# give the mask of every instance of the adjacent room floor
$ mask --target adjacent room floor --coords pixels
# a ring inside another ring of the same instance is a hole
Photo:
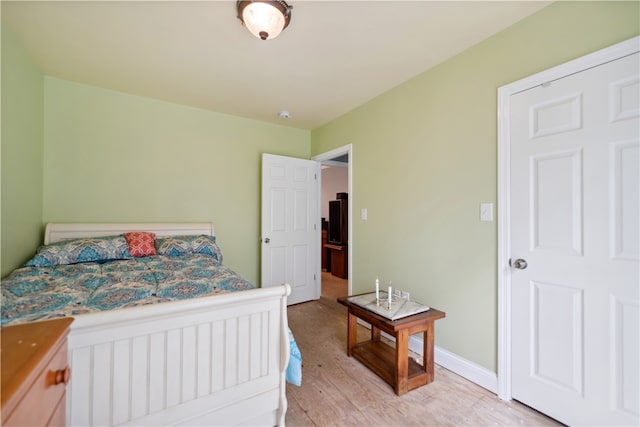
[[[346,356],[346,308],[335,301],[337,297],[347,295],[347,281],[323,272],[322,296],[319,300],[290,306],[288,312],[290,325],[303,356],[303,382],[301,388],[287,384],[288,409],[285,423],[290,426],[408,426],[446,425],[467,426],[493,425],[508,426],[560,426],[557,422],[517,402],[505,402],[498,399],[495,394],[437,365],[434,382],[401,396],[396,396],[391,387],[356,360]],[[369,336],[369,330],[360,326],[363,341]]]

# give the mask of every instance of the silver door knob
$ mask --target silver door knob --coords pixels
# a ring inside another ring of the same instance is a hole
[[[269,239],[268,237],[264,239],[264,243],[268,244],[270,241],[270,237]]]
[[[526,269],[528,265],[525,259],[517,259],[514,261],[510,262],[510,264],[513,268],[518,269]]]

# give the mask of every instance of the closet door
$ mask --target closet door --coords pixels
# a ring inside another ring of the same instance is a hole
[[[639,276],[639,181],[639,57],[638,53],[517,93],[511,97],[510,163],[511,259],[512,397],[569,425],[638,425],[639,419]]]

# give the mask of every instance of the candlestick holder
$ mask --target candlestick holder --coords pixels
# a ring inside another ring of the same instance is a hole
[[[388,298],[386,297],[380,296],[376,298],[376,304],[377,306],[381,306],[382,305],[388,301]],[[384,292],[380,292],[383,294],[384,294]]]

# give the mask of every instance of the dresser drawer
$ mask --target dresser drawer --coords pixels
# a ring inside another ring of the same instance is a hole
[[[66,386],[70,376],[67,357],[67,341],[68,327],[72,320],[67,318],[1,328],[2,346],[1,350],[2,360],[2,426],[32,426],[65,425],[65,398]]]
[[[4,425],[29,426],[41,425],[44,420],[48,421],[55,411],[61,398],[65,395],[66,386],[64,382],[64,372],[68,367],[66,341],[62,341],[59,345],[53,352],[51,360],[30,385],[29,390],[9,417]]]
[[[64,393],[48,423],[48,427],[66,427],[66,393]]]

